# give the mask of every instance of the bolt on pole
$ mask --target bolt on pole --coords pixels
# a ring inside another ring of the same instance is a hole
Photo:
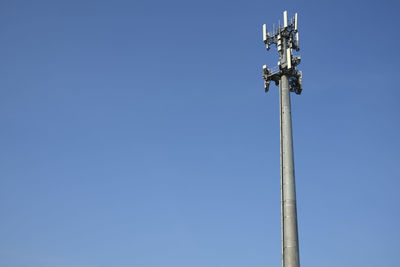
[[[300,267],[299,251],[297,214],[295,182],[293,148],[291,109],[290,91],[300,95],[302,91],[302,72],[295,68],[300,62],[300,56],[292,56],[293,49],[299,52],[299,39],[297,25],[298,14],[288,22],[287,15],[287,11],[283,12],[283,28],[280,24],[276,30],[274,25],[272,33],[268,32],[265,23],[263,26],[263,39],[267,49],[270,49],[271,44],[275,44],[279,54],[280,60],[277,67],[270,69],[265,65],[263,67],[263,76],[265,84],[265,91],[268,92],[269,88],[269,82],[274,81],[279,87],[280,109],[280,151],[281,173],[281,221],[282,255],[282,267]]]

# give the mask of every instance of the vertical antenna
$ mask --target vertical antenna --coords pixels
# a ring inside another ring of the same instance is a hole
[[[286,50],[286,54],[287,68],[290,69],[291,69],[291,48],[287,48]]]
[[[267,41],[267,29],[266,24],[263,24],[263,40],[265,44]]]
[[[287,26],[287,11],[284,11],[283,16],[283,18],[284,28],[288,27]]]

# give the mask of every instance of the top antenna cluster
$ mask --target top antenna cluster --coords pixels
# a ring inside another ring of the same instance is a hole
[[[263,40],[266,45],[266,49],[269,51],[271,44],[277,44],[279,53],[282,45],[280,41],[281,37],[285,37],[289,42],[289,46],[297,51],[301,50],[300,49],[299,44],[298,21],[298,15],[296,12],[294,17],[290,19],[289,24],[287,17],[287,11],[284,11],[283,16],[283,28],[281,25],[279,20],[278,28],[275,28],[275,24],[274,24],[272,32],[267,32],[267,25],[263,23]]]
[[[302,72],[296,69],[301,60],[300,56],[293,56],[292,53],[293,50],[299,51],[300,49],[299,43],[298,22],[298,14],[295,12],[295,16],[288,21],[287,11],[283,11],[283,27],[279,20],[278,28],[273,27],[272,32],[268,32],[266,24],[263,25],[263,41],[266,45],[266,49],[269,50],[272,44],[276,45],[279,54],[280,60],[278,63],[278,70],[270,69],[265,65],[263,67],[263,76],[265,83],[265,91],[268,92],[270,81],[274,81],[276,85],[279,85],[281,79],[284,75],[288,80],[291,91],[301,95],[302,89]]]

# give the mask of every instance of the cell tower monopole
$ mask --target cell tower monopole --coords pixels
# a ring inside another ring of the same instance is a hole
[[[287,11],[283,12],[283,27],[279,23],[276,29],[274,25],[272,32],[268,32],[265,23],[263,26],[263,40],[268,51],[273,43],[276,45],[280,59],[277,66],[271,69],[264,65],[263,68],[263,77],[265,84],[265,91],[268,92],[271,80],[279,87],[280,107],[280,139],[281,185],[281,211],[282,267],[300,267],[299,251],[297,213],[293,149],[290,91],[300,95],[302,91],[302,72],[296,69],[300,62],[300,56],[293,56],[293,50],[299,51],[298,15],[296,12],[295,16],[288,21],[287,16]]]

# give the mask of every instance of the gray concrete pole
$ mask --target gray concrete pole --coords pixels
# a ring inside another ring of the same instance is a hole
[[[281,192],[282,232],[282,267],[300,267],[299,255],[298,232],[295,181],[294,168],[293,145],[292,131],[291,108],[290,93],[288,79],[287,75],[282,75],[280,82],[280,101],[281,135]]]

